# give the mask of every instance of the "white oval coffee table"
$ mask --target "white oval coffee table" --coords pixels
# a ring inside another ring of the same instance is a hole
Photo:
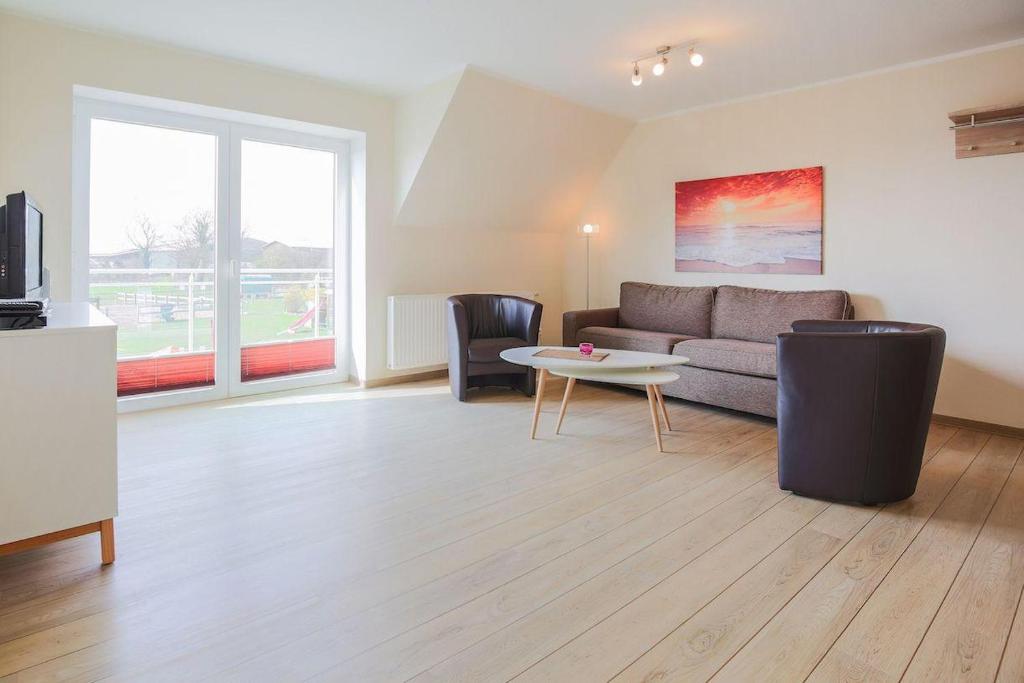
[[[659,414],[659,407],[668,429],[672,430],[660,385],[679,379],[677,374],[661,368],[688,363],[688,358],[674,355],[609,349],[594,349],[594,354],[608,354],[601,361],[589,360],[572,347],[532,346],[505,350],[500,353],[502,359],[512,363],[529,366],[539,370],[531,431],[531,439],[535,438],[547,373],[567,377],[567,382],[556,425],[556,435],[560,430],[572,391],[577,380],[630,385],[643,385],[646,389],[659,452],[663,452],[663,446]],[[572,353],[573,357],[567,358],[539,357],[535,354],[547,350]]]

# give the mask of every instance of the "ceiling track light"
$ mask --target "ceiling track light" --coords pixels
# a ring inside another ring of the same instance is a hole
[[[652,72],[655,76],[659,76],[663,74],[668,64],[668,54],[671,50],[671,46],[665,46],[658,48],[656,55],[660,55],[660,59],[655,62],[652,68]]]
[[[634,86],[640,86],[643,81],[640,71],[640,64],[654,60],[651,71],[654,76],[660,76],[665,73],[668,65],[668,54],[674,49],[685,47],[688,52],[688,60],[693,67],[700,67],[703,63],[703,55],[696,51],[696,41],[690,41],[675,45],[667,45],[658,47],[654,54],[644,56],[633,60],[633,67],[631,81]]]

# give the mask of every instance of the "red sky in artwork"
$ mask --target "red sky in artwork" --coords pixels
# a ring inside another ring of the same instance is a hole
[[[737,225],[773,225],[822,221],[822,167],[804,168],[676,183],[676,227],[729,224]]]

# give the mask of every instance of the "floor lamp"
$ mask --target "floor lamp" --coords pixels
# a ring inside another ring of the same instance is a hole
[[[586,308],[590,310],[590,244],[591,240],[600,230],[600,226],[595,223],[586,223],[578,226],[577,231],[578,235],[586,240]]]

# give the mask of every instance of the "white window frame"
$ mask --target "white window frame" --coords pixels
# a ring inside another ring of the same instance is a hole
[[[351,242],[353,214],[363,204],[359,195],[366,169],[353,166],[364,161],[365,135],[360,132],[173,101],[75,86],[72,158],[72,216],[71,285],[72,301],[88,301],[89,275],[89,226],[91,120],[102,119],[206,133],[217,136],[216,208],[217,222],[217,265],[216,384],[209,387],[176,390],[118,398],[118,410],[127,412],[348,381],[350,376],[351,340]],[[336,158],[334,241],[335,369],[241,382],[240,311],[240,213],[241,181],[239,172],[241,140],[254,140],[333,152]]]

